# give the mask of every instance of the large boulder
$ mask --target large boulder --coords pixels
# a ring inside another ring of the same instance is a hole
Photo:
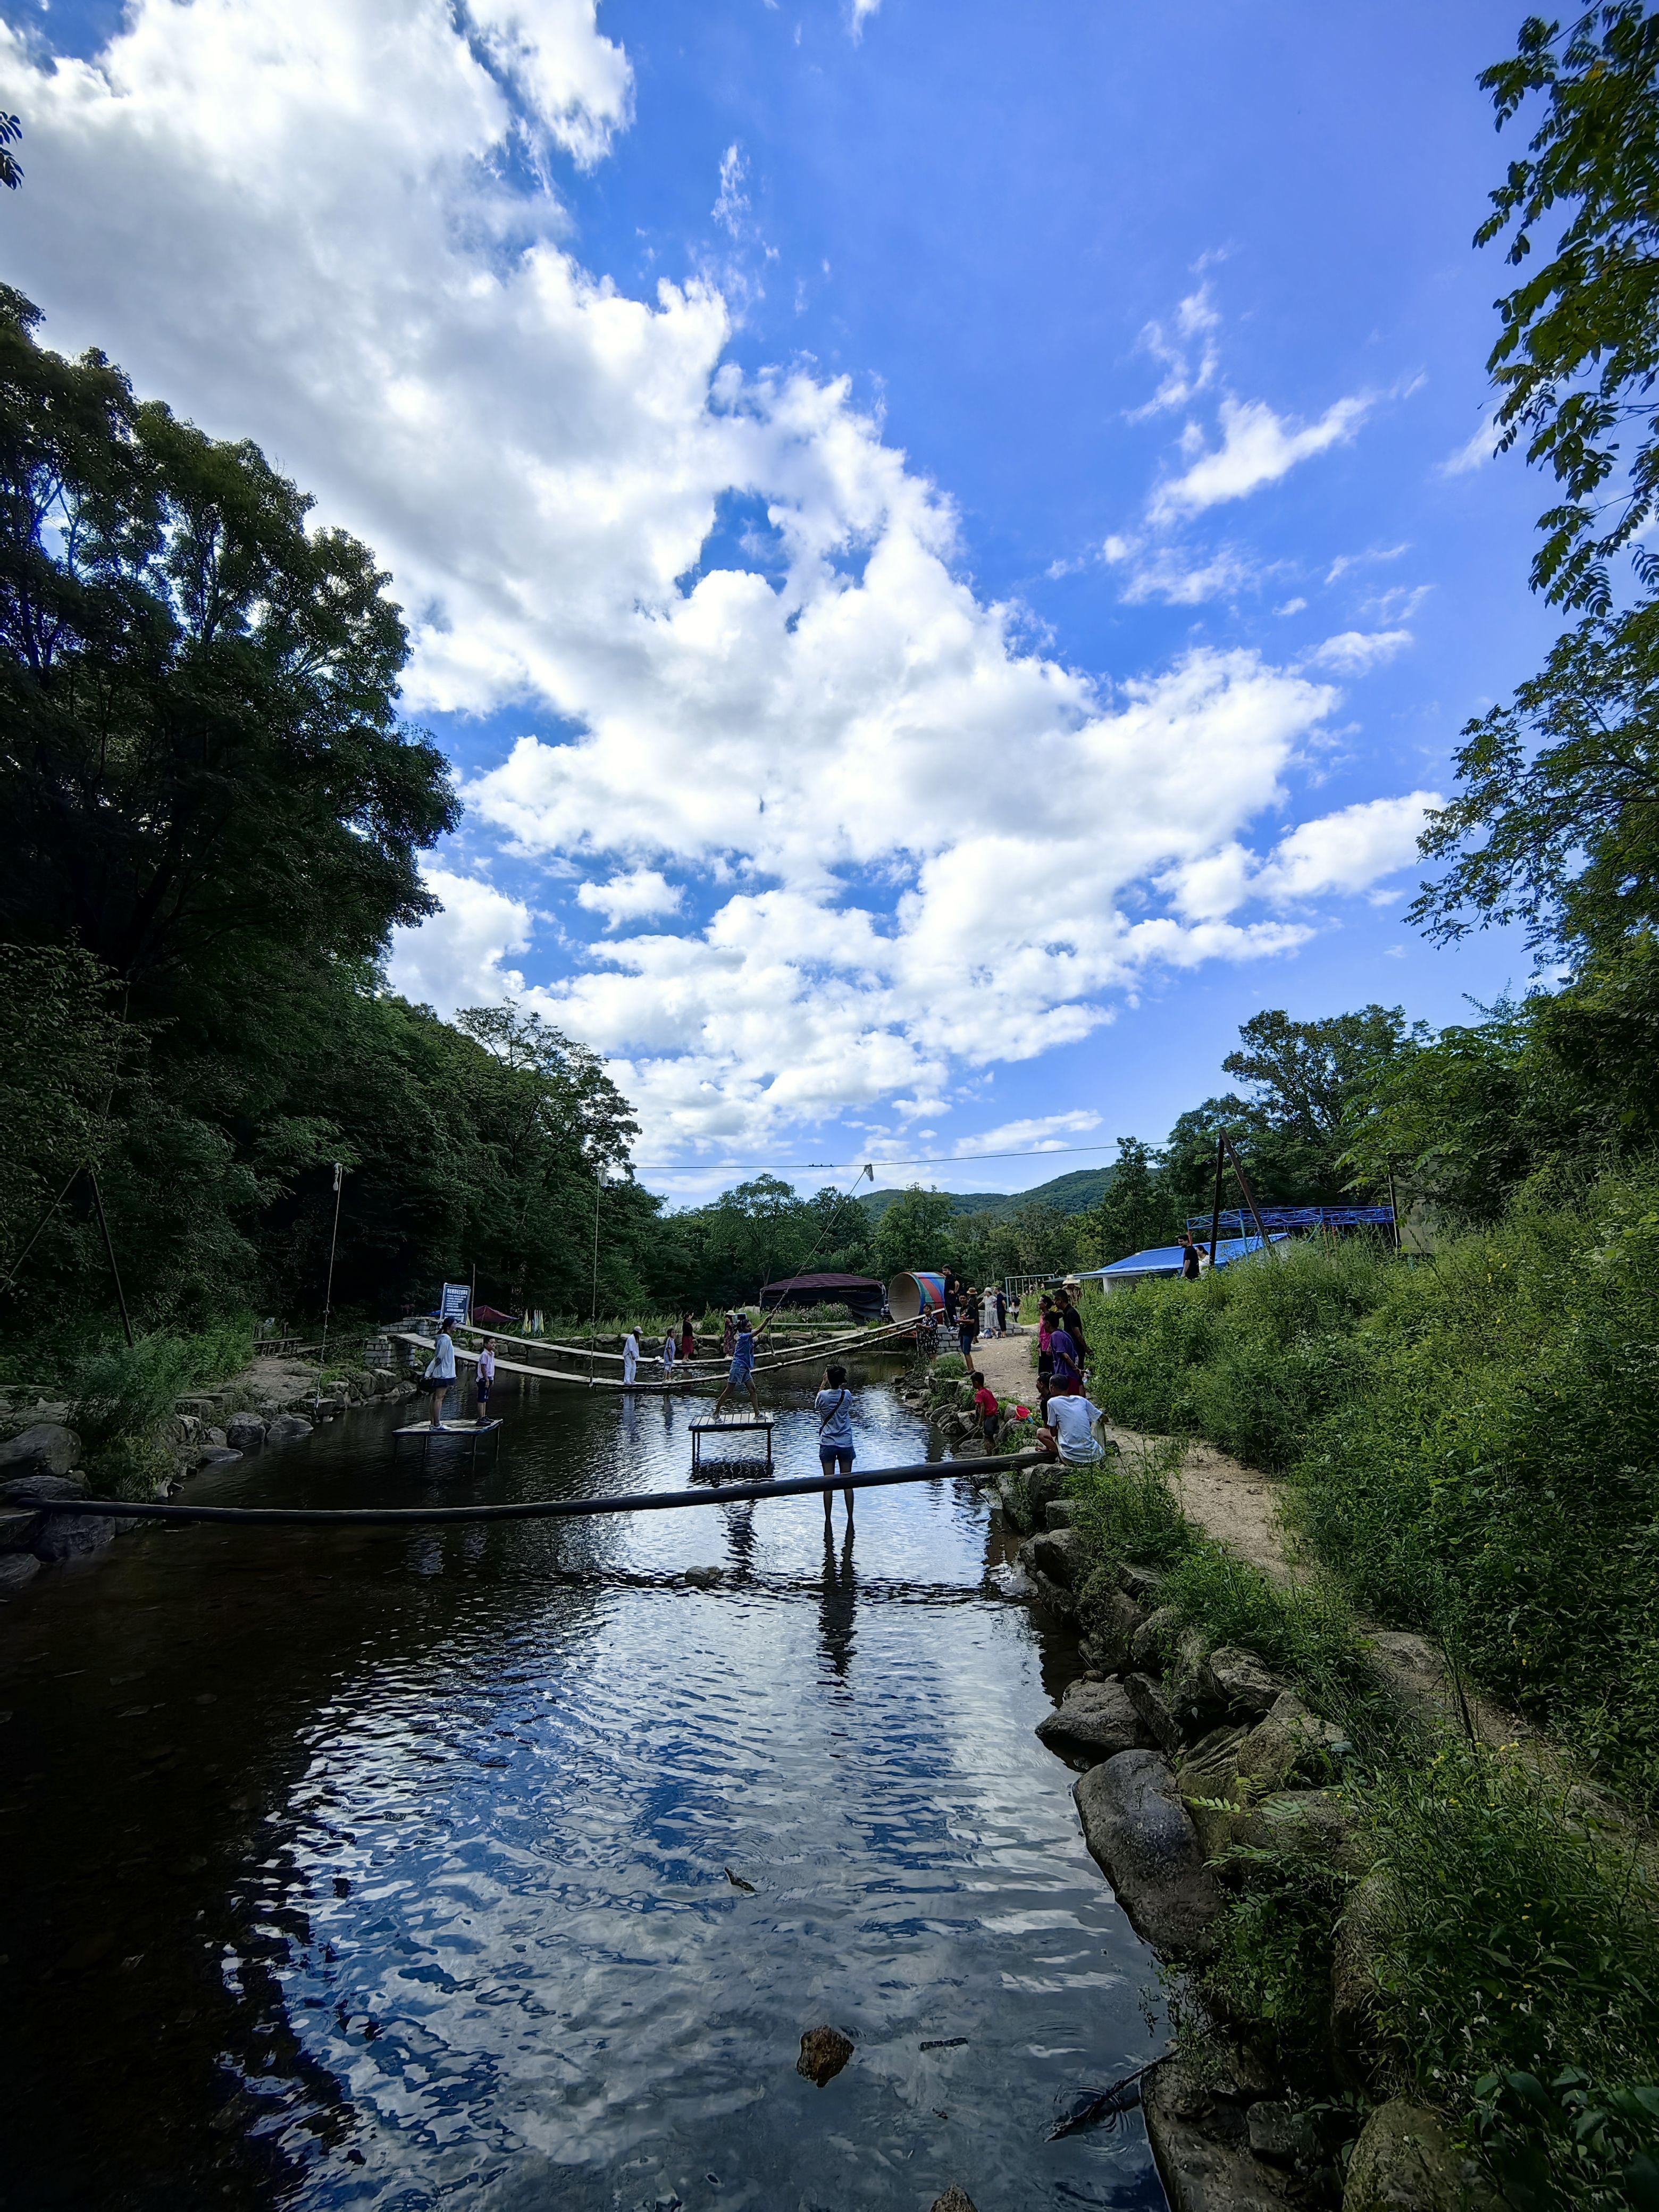
[[[28,1551],[46,1516],[21,1505],[0,1505],[0,1554]]]
[[[1161,1684],[1150,1676],[1138,1672],[1127,1675],[1123,1685],[1129,1702],[1139,1717],[1147,1740],[1172,1753],[1178,1748],[1182,1737],[1181,1726]]]
[[[258,1447],[264,1442],[267,1423],[259,1415],[250,1412],[242,1412],[230,1418],[225,1425],[226,1446],[240,1452]]]
[[[1159,1606],[1140,1621],[1131,1639],[1129,1655],[1134,1667],[1144,1671],[1160,1664],[1165,1644],[1172,1642],[1181,1628],[1181,1615],[1175,1607]]]
[[[1460,2152],[1442,2118],[1431,2109],[1395,2098],[1377,2107],[1369,2117],[1352,2150],[1342,2198],[1342,2212],[1494,2212],[1498,2202],[1475,2165]]]
[[[1236,1716],[1264,1718],[1285,1686],[1255,1654],[1238,1647],[1224,1646],[1210,1652],[1206,1662],[1206,1689],[1215,1702]]]
[[[1288,2177],[1252,2154],[1244,2125],[1237,2123],[1236,2116],[1218,2114],[1213,2101],[1186,2075],[1177,2061],[1166,2059],[1147,2076],[1142,2103],[1149,2140],[1172,2212],[1287,2212],[1293,2203]],[[1235,2124],[1224,2129],[1217,2124],[1218,2118],[1235,2118]]]
[[[313,1433],[313,1422],[302,1415],[291,1411],[279,1415],[270,1423],[265,1432],[265,1442],[276,1444]]]
[[[34,1556],[46,1564],[59,1564],[91,1556],[107,1548],[114,1540],[118,1525],[114,1518],[66,1513],[44,1516],[44,1525],[32,1544]]]
[[[1127,1749],[1146,1746],[1151,1741],[1121,1684],[1116,1680],[1094,1681],[1080,1679],[1067,1686],[1060,1706],[1037,1724],[1036,1732],[1047,1747],[1063,1757],[1085,1759],[1097,1764]]]
[[[1176,1768],[1176,1783],[1193,1820],[1206,1860],[1213,1860],[1240,1838],[1240,1831],[1249,1817],[1250,1789],[1238,1776],[1237,1749],[1246,1730],[1231,1724],[1210,1732],[1182,1756]]]
[[[1345,1741],[1339,1729],[1313,1715],[1294,1692],[1282,1691],[1267,1714],[1248,1734],[1239,1747],[1239,1771],[1263,1793],[1281,1790],[1298,1765],[1310,1759],[1320,1759],[1339,1750]]]
[[[1255,1804],[1239,1825],[1236,1839],[1251,1848],[1290,1850],[1323,1862],[1345,1873],[1363,1876],[1368,1869],[1370,1856],[1340,1797],[1332,1790],[1276,1791]]]
[[[1167,1761],[1153,1751],[1136,1748],[1117,1753],[1081,1777],[1073,1791],[1089,1850],[1107,1875],[1135,1931],[1157,1948],[1170,1954],[1201,1957],[1211,1949],[1210,1927],[1222,1903],[1214,1878],[1204,1863],[1198,1837]]]
[[[44,1473],[15,1476],[0,1485],[0,1498],[9,1504],[27,1507],[46,1502],[88,1496],[89,1486],[85,1476]]]
[[[40,1561],[27,1552],[0,1553],[0,1600],[16,1595],[29,1583],[39,1572]]]
[[[0,1480],[32,1474],[69,1475],[79,1462],[82,1449],[80,1437],[71,1429],[56,1423],[35,1424],[0,1445]]]
[[[1031,1571],[1046,1576],[1068,1589],[1073,1589],[1085,1569],[1081,1534],[1069,1528],[1036,1534],[1022,1549],[1031,1553]]]
[[[1091,1626],[1090,1645],[1103,1671],[1119,1671],[1127,1667],[1133,1639],[1146,1617],[1142,1608],[1120,1589],[1109,1589],[1104,1591],[1091,1590],[1085,1603]]]
[[[1044,1525],[1050,1531],[1070,1530],[1074,1525],[1076,1505],[1074,1501],[1064,1498],[1057,1498],[1048,1501],[1044,1511]]]

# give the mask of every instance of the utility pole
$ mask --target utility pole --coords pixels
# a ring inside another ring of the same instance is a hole
[[[315,1403],[319,1408],[322,1371],[326,1364],[326,1351],[331,1308],[331,1291],[340,1215],[343,1172],[343,1164],[336,1162],[333,1168],[335,1204],[330,1255],[326,1282],[320,1360]]]
[[[131,1348],[135,1340],[112,1238],[95,1172],[89,1168],[86,1170],[115,1289],[127,1345]]]

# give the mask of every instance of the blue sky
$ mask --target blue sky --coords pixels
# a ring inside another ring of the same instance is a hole
[[[954,1187],[1015,1188],[1088,1161],[1059,1149],[1149,1136],[1214,1087],[1239,1022],[1264,1005],[1321,1015],[1377,998],[1440,1023],[1527,976],[1512,939],[1432,951],[1405,926],[1423,794],[1446,792],[1458,728],[1537,665],[1554,627],[1524,587],[1542,485],[1514,458],[1477,463],[1501,260],[1469,245],[1505,155],[1474,76],[1513,46],[1512,7],[991,4],[605,4],[574,0],[219,0],[82,8],[7,9],[27,183],[5,210],[10,276],[46,307],[49,341],[99,344],[210,430],[253,437],[386,558],[416,634],[408,704],[455,759],[470,812],[434,877],[447,914],[397,949],[396,980],[443,1009],[515,992],[611,1055],[644,1121],[647,1181],[689,1197],[719,1184],[720,1160],[876,1159],[1011,1147],[1036,1156],[929,1171]]]

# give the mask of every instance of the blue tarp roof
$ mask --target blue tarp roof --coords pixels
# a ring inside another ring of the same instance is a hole
[[[1178,1245],[1152,1249],[1121,1259],[1106,1267],[1079,1272],[1078,1280],[1122,1278],[1140,1274],[1179,1273],[1182,1267],[1183,1248]],[[1215,1264],[1221,1267],[1262,1249],[1260,1237],[1253,1235],[1247,1237],[1224,1238],[1218,1242]],[[1272,1243],[1285,1241],[1282,1235],[1271,1237]]]

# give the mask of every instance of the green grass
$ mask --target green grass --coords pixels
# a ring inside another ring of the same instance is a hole
[[[1626,1829],[1608,1829],[1514,1758],[1425,1731],[1393,1709],[1365,1668],[1363,1643],[1337,1588],[1318,1581],[1281,1588],[1205,1536],[1182,1516],[1170,1481],[1182,1447],[1172,1442],[1073,1474],[1071,1485],[1092,1571],[1084,1592],[1109,1585],[1123,1560],[1162,1567],[1158,1598],[1211,1640],[1252,1649],[1295,1684],[1314,1710],[1342,1724],[1354,1749],[1343,1765],[1342,1793],[1374,1864],[1389,1877],[1393,1905],[1382,1914],[1376,1940],[1378,2092],[1421,2097],[1444,2111],[1464,2141],[1482,2149],[1515,2212],[1651,2205],[1639,2164],[1643,2130],[1659,2127],[1659,1895]],[[1203,2008],[1263,2046],[1304,2094],[1328,2100],[1335,2133],[1351,2133],[1331,2072],[1327,2013],[1336,1920],[1352,1895],[1352,1877],[1302,1851],[1236,1850],[1220,1865],[1227,1895],[1214,1958],[1197,1982]],[[1185,2038],[1195,2016],[1177,2003]]]
[[[1441,1635],[1481,1685],[1559,1732],[1638,1806],[1659,1804],[1659,1165],[1648,1163],[1577,1188],[1523,1191],[1495,1230],[1450,1242],[1431,1265],[1408,1264],[1372,1244],[1301,1245],[1282,1260],[1243,1263],[1193,1285],[1152,1285],[1104,1303],[1091,1324],[1091,1389],[1115,1419],[1133,1428],[1207,1438],[1254,1464],[1288,1474],[1291,1522],[1357,1604],[1381,1617]]]

